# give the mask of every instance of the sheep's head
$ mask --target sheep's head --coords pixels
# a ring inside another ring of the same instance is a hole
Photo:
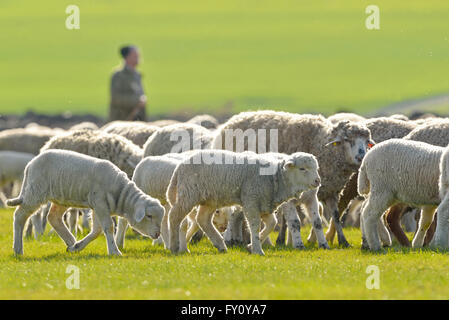
[[[158,238],[160,234],[161,224],[162,219],[165,213],[165,210],[158,200],[150,198],[149,196],[145,196],[140,199],[136,203],[134,207],[134,212],[132,216],[128,218],[128,221],[132,227],[134,229],[143,235],[148,236],[154,239]]]
[[[334,125],[331,134],[331,141],[326,144],[326,147],[335,148],[336,152],[344,152],[344,157],[347,163],[359,167],[368,149],[374,145],[369,129],[364,124],[347,121],[341,121]]]
[[[289,156],[284,162],[282,169],[288,183],[292,189],[291,191],[298,196],[302,192],[306,190],[317,188],[319,187],[321,183],[318,171],[318,162],[314,156],[310,154],[301,152],[297,152]]]

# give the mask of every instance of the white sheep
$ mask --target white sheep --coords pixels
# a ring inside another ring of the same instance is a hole
[[[83,121],[85,122],[81,122],[74,125],[69,128],[70,131],[80,130],[84,129],[91,130],[97,130],[99,129],[98,125],[92,122],[88,121]]]
[[[168,248],[168,238],[169,234],[168,227],[168,212],[170,207],[166,198],[166,193],[170,180],[177,165],[191,153],[185,154],[168,154],[161,156],[150,156],[143,159],[136,168],[132,179],[141,190],[147,194],[159,200],[165,208],[166,212],[162,221],[161,228],[161,239],[164,245]],[[180,235],[180,240],[183,251],[187,251],[187,245],[190,241],[192,237],[199,229],[196,219],[196,207],[188,215],[186,220],[182,223],[182,232]],[[218,229],[224,230],[227,223],[226,218],[228,211],[225,207],[215,211],[214,218],[214,223]],[[120,249],[124,244],[124,239],[127,223],[123,219],[119,219],[118,227],[116,235],[116,242]]]
[[[147,124],[149,123],[138,121],[114,121],[107,124],[101,128],[104,132],[117,134],[122,136],[132,141],[132,142],[140,147],[142,147],[151,135],[159,129],[159,127],[152,125]]]
[[[101,159],[110,161],[123,171],[131,178],[136,166],[140,161],[142,157],[143,150],[127,139],[119,135],[105,132],[98,130],[85,130],[70,131],[52,138],[42,147],[41,152],[51,149],[59,149],[70,150]]]
[[[422,247],[426,230],[430,227],[436,207],[440,202],[438,190],[438,181],[440,174],[439,168],[441,156],[445,148],[434,146],[429,144],[401,139],[391,139],[374,146],[365,157],[359,170],[358,183],[358,192],[362,195],[368,195],[362,210],[361,222],[362,232],[364,239],[371,250],[380,250],[378,227],[381,232],[382,241],[387,245],[391,245],[391,240],[385,226],[380,222],[380,218],[389,207],[395,204],[400,203],[422,208],[421,216],[418,229],[412,243],[412,247]]]
[[[29,161],[31,161],[34,156],[33,154],[13,151],[0,151],[0,200],[5,204],[6,198],[1,190],[6,184],[11,183],[18,185],[22,182],[24,170]],[[16,195],[14,191],[13,190],[13,194]]]
[[[149,137],[143,148],[144,150],[144,157],[161,155],[169,153],[178,153],[198,149],[207,149],[210,145],[212,138],[211,131],[199,125],[188,123],[179,123],[162,127]]]
[[[158,200],[152,198],[145,194],[118,168],[108,161],[98,159],[75,152],[63,150],[48,150],[33,159],[26,167],[22,188],[18,197],[7,201],[8,206],[17,206],[14,215],[14,241],[13,246],[15,254],[23,254],[23,228],[29,216],[43,204],[50,200],[52,204],[48,217],[48,221],[65,243],[69,251],[80,251],[103,231],[106,237],[109,254],[122,255],[116,245],[113,234],[113,227],[111,215],[118,215],[126,218],[133,228],[145,235],[155,238],[159,237],[161,220],[164,214],[164,209]],[[85,237],[78,242],[63,223],[62,217],[67,207],[90,208],[94,210],[92,231]]]
[[[338,195],[352,172],[357,170],[367,150],[368,146],[372,143],[370,131],[363,123],[347,121],[343,121],[333,124],[322,116],[316,115],[302,115],[283,112],[267,111],[259,111],[255,112],[243,112],[232,117],[217,129],[215,138],[212,144],[212,148],[240,151],[249,149],[261,153],[269,151],[275,151],[288,154],[296,152],[306,152],[315,155],[319,163],[319,167],[322,184],[318,192],[318,197],[324,204],[324,215],[331,218],[331,225],[326,235],[328,242],[333,240],[335,228],[337,232],[339,244],[345,246],[350,246],[344,235],[337,206]],[[316,238],[313,228],[308,240],[313,243]],[[250,140],[253,146],[248,148]],[[273,146],[277,146],[277,150],[272,150]]]
[[[196,124],[204,127],[207,129],[212,130],[216,129],[219,125],[218,120],[212,116],[207,114],[201,114],[203,115],[199,115],[195,116],[186,122]]]
[[[223,238],[212,224],[212,215],[216,209],[227,206],[238,205],[242,206],[250,227],[251,237],[251,252],[264,255],[261,245],[277,223],[273,212],[280,204],[293,198],[300,196],[302,192],[319,187],[318,162],[313,155],[301,152],[293,154],[282,160],[271,157],[247,153],[237,153],[221,150],[200,150],[185,159],[176,167],[167,190],[167,198],[171,207],[169,212],[170,250],[175,254],[179,249],[179,228],[182,220],[194,207],[199,205],[197,216],[197,221],[201,228],[219,251],[227,251]],[[259,236],[260,221],[261,217],[265,225]]]
[[[442,249],[447,250],[449,249],[449,148],[446,147],[441,157],[440,162],[440,175],[438,185],[441,202],[437,209],[438,213],[437,218],[437,224],[435,234],[430,246],[435,247]]]
[[[13,151],[29,153],[36,155],[40,153],[40,148],[51,138],[61,132],[53,130],[39,130],[32,128],[25,129],[23,128],[17,128],[15,129],[11,129],[5,130],[0,132],[0,150]]]

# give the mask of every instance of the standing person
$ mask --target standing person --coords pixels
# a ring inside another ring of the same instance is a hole
[[[120,49],[120,53],[124,61],[124,67],[113,73],[111,78],[110,95],[111,93],[110,101],[109,120],[138,120],[145,121],[146,117],[146,111],[145,109],[147,98],[143,90],[141,79],[141,75],[136,69],[139,62],[139,51],[137,47],[133,46],[125,46]]]

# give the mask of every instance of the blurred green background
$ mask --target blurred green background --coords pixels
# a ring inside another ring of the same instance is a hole
[[[50,113],[61,112],[107,114],[110,73],[119,63],[118,46],[131,43],[140,46],[144,61],[140,66],[149,103],[149,115],[185,112],[229,113],[247,109],[268,108],[298,112],[321,112],[327,114],[340,110],[349,110],[366,113],[403,100],[424,98],[449,92],[449,1],[435,0],[387,0],[366,1],[358,0],[330,1],[266,0],[184,0],[158,1],[78,0],[62,1],[0,0],[0,113],[22,113],[28,110]],[[374,3],[380,7],[380,30],[370,31],[365,28],[365,7]],[[65,8],[71,4],[79,5],[81,13],[81,30],[67,30]],[[439,108],[449,107],[443,103]]]

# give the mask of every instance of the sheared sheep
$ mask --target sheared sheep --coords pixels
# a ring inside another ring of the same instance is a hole
[[[104,126],[101,130],[108,133],[118,134],[132,141],[132,142],[140,147],[142,147],[151,135],[159,129],[159,127],[147,124],[146,122],[134,121],[114,121]]]
[[[227,251],[223,238],[212,224],[212,216],[216,208],[235,205],[241,205],[249,222],[251,236],[251,252],[264,255],[261,244],[269,234],[276,224],[276,218],[273,213],[280,204],[293,198],[300,196],[302,192],[317,188],[320,184],[320,179],[318,173],[318,163],[315,157],[311,154],[300,152],[292,154],[285,159],[279,160],[273,157],[247,153],[237,153],[221,150],[202,150],[196,152],[181,162],[176,168],[171,179],[167,192],[167,198],[171,207],[169,213],[169,225],[170,233],[169,246],[173,254],[179,251],[179,228],[182,220],[194,207],[199,205],[197,216],[197,222],[219,251]],[[259,234],[260,222],[261,217],[265,223],[265,227]]]
[[[178,123],[180,124],[169,125],[161,128],[154,133],[147,141],[144,146],[144,157],[161,155],[169,153],[177,153],[197,149],[205,149],[209,147],[212,139],[211,131],[199,125],[188,123]]]
[[[207,114],[202,114],[204,115],[199,115],[195,116],[186,122],[196,124],[204,127],[207,129],[212,130],[216,129],[219,125],[217,119],[212,116]]]
[[[141,159],[143,150],[124,137],[116,134],[108,133],[97,130],[86,130],[71,131],[57,136],[48,141],[42,148],[41,152],[51,149],[59,149],[70,150],[101,159],[110,161],[123,171],[131,178],[135,168]]]
[[[322,116],[314,115],[302,115],[283,112],[267,111],[258,111],[256,112],[244,112],[232,117],[217,130],[216,136],[212,144],[213,148],[240,151],[249,149],[261,153],[271,150],[289,154],[300,151],[310,153],[316,156],[320,165],[320,174],[322,185],[318,192],[318,198],[324,203],[324,216],[331,217],[331,225],[326,235],[328,242],[333,240],[335,228],[338,234],[339,245],[349,246],[343,232],[337,207],[337,197],[352,172],[357,170],[369,146],[372,142],[370,132],[364,124],[357,122],[343,121],[333,124]],[[315,241],[315,235],[313,231],[309,237],[309,241]],[[277,146],[277,150],[273,150],[270,145]],[[253,145],[248,148],[249,142]]]
[[[30,215],[43,204],[50,200],[52,204],[48,217],[49,222],[68,247],[68,251],[80,251],[103,231],[106,237],[109,254],[121,255],[114,240],[111,215],[117,215],[125,217],[134,228],[143,234],[155,238],[159,237],[161,220],[164,214],[164,209],[158,200],[152,198],[145,194],[117,167],[108,161],[98,159],[75,152],[64,150],[48,150],[33,159],[26,167],[22,188],[18,197],[7,201],[8,206],[17,206],[14,215],[14,242],[13,246],[15,254],[23,254],[23,230],[25,223]],[[62,217],[67,207],[90,208],[94,209],[93,220],[93,227],[90,233],[78,242],[63,223]]]

